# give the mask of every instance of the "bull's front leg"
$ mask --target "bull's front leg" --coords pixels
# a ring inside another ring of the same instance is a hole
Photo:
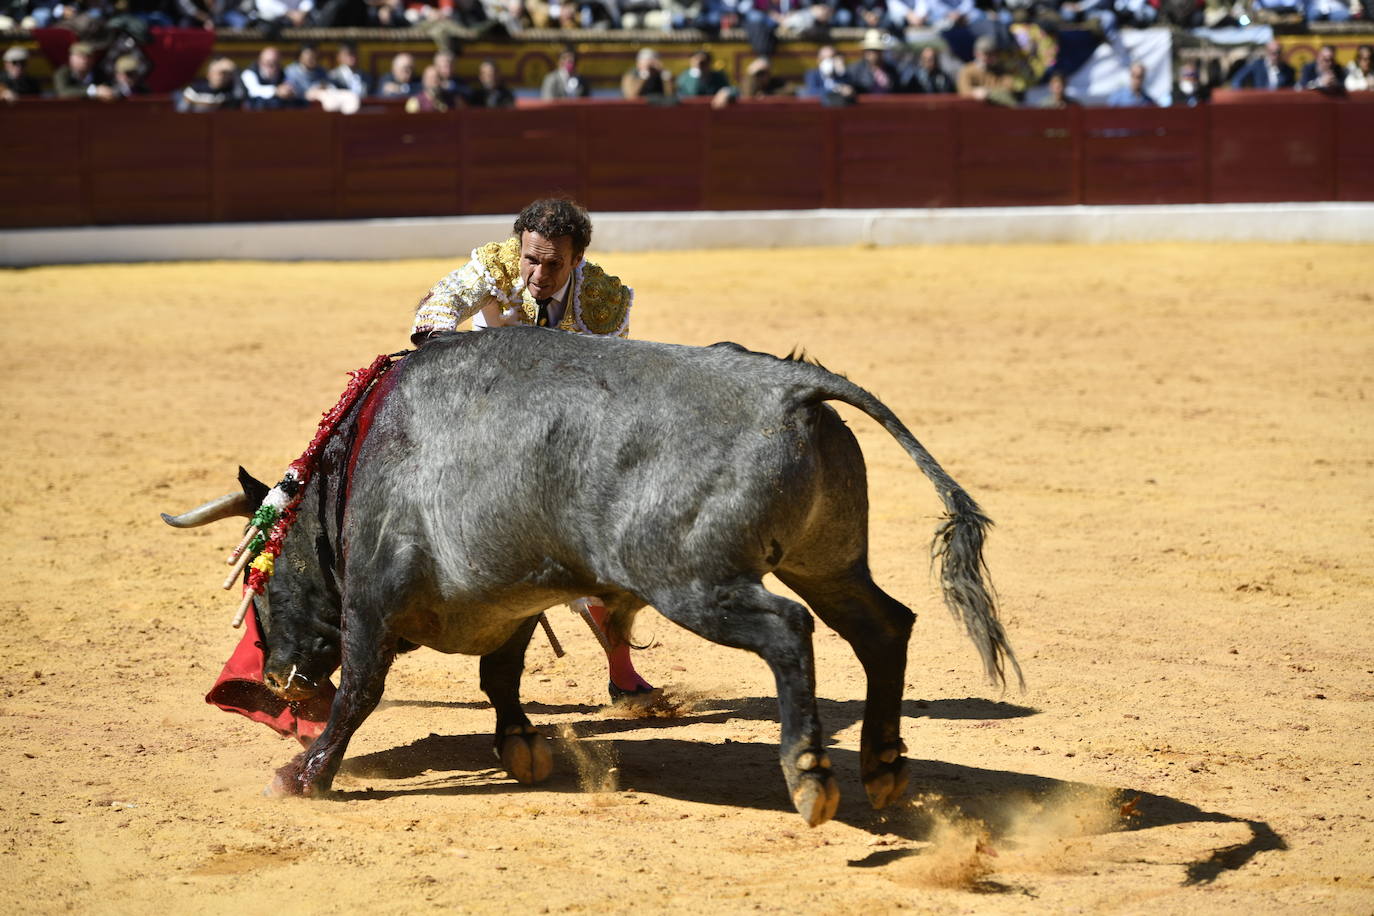
[[[538,621],[538,617],[532,617],[522,623],[511,638],[498,650],[482,657],[479,665],[481,689],[487,694],[496,712],[495,750],[504,769],[521,784],[534,784],[546,780],[553,771],[553,756],[550,741],[536,730],[524,712],[520,702],[519,694],[526,650]]]
[[[344,623],[340,686],[333,703],[327,726],[311,746],[278,771],[266,792],[273,795],[319,796],[328,793],[341,764],[348,744],[357,729],[378,704],[383,694],[385,678],[395,657],[397,638],[387,630],[380,614],[351,613],[346,602],[343,615]]]

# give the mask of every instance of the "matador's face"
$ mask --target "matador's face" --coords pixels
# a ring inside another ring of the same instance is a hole
[[[572,272],[582,260],[582,255],[574,255],[571,235],[549,239],[537,232],[526,230],[521,235],[521,275],[530,294],[538,300],[556,295],[568,281]]]

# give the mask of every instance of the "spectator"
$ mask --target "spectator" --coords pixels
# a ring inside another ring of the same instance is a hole
[[[286,79],[280,63],[280,52],[275,46],[267,46],[260,51],[255,65],[243,71],[240,78],[244,91],[246,108],[260,110],[299,107],[306,103],[297,95],[295,89]]]
[[[584,98],[590,96],[590,85],[577,73],[578,57],[577,53],[572,47],[565,47],[559,56],[557,65],[553,71],[546,75],[541,85],[540,98],[547,100],[554,100],[572,98]]]
[[[433,62],[439,81],[439,88],[451,98],[460,102],[468,96],[468,88],[464,81],[458,78],[454,71],[455,53],[445,50],[435,54]]]
[[[495,24],[481,0],[454,0],[450,15],[454,23],[462,28],[471,29],[480,33],[491,29]]]
[[[1146,72],[1144,65],[1138,62],[1132,64],[1129,70],[1128,85],[1113,92],[1106,98],[1106,106],[1111,107],[1158,107],[1158,103],[1149,96],[1144,90],[1144,83]]]
[[[1362,44],[1357,48],[1356,57],[1346,72],[1345,87],[1348,92],[1374,91],[1374,47],[1369,44]]]
[[[901,35],[903,30],[892,22],[888,14],[888,0],[853,0],[850,4],[852,22],[854,26],[867,29],[878,29],[894,35]]]
[[[1114,0],[1070,0],[1059,5],[1059,12],[1064,21],[1070,23],[1083,23],[1098,30],[1104,35],[1111,37],[1117,34],[1118,19]]]
[[[861,46],[862,59],[856,64],[850,75],[850,83],[859,94],[889,94],[899,91],[899,82],[897,72],[885,58],[886,44],[883,37],[883,33],[873,28],[866,33]]]
[[[769,57],[757,57],[748,65],[740,86],[740,97],[751,99],[790,94],[787,84],[780,78],[773,74]]]
[[[12,46],[6,50],[3,60],[4,64],[4,72],[0,82],[0,101],[12,102],[21,97],[40,95],[40,87],[37,81],[27,73],[29,54],[28,49],[18,46]]]
[[[494,60],[486,59],[479,64],[477,86],[472,90],[469,101],[472,106],[491,108],[506,108],[515,106],[515,97],[506,85]]]
[[[957,81],[957,91],[959,96],[1004,106],[1014,106],[1017,102],[1014,90],[1014,78],[1005,72],[996,54],[996,40],[990,35],[982,35],[974,41],[974,59],[960,69]]]
[[[255,22],[268,27],[273,33],[285,28],[302,28],[311,22],[311,14],[314,9],[314,0],[251,0],[251,17]]]
[[[1231,87],[1237,89],[1250,88],[1264,90],[1273,90],[1293,87],[1295,83],[1294,69],[1283,60],[1282,47],[1277,40],[1271,40],[1266,45],[1262,56],[1250,60],[1237,71],[1231,82]]]
[[[196,113],[220,110],[237,110],[243,105],[245,94],[238,77],[237,67],[228,56],[221,56],[212,60],[207,68],[206,77],[187,86],[178,98],[178,109],[183,112]]]
[[[359,99],[371,95],[371,83],[367,75],[358,68],[357,46],[350,42],[342,42],[335,55],[335,68],[328,73],[329,82],[337,88],[354,93]]]
[[[88,97],[108,100],[113,98],[112,89],[98,80],[94,70],[93,49],[88,42],[75,42],[70,47],[68,53],[68,62],[54,73],[54,92],[57,97],[67,99]]]
[[[1345,91],[1345,71],[1335,60],[1336,52],[1334,46],[1327,44],[1321,46],[1314,60],[1304,65],[1297,86],[1302,89],[1319,91],[1329,95],[1343,95]]]
[[[407,113],[428,112],[447,112],[458,104],[458,98],[444,88],[443,80],[436,66],[430,65],[423,71],[420,91],[406,102],[405,109]]]
[[[114,67],[114,74],[111,88],[114,98],[128,98],[138,95],[148,95],[148,88],[143,84],[141,60],[135,55],[129,54],[118,58]]]
[[[935,46],[927,45],[920,49],[916,64],[902,74],[901,83],[902,91],[910,93],[943,94],[952,94],[957,91],[955,83],[940,65],[940,54]]]
[[[675,80],[679,97],[711,97],[713,107],[720,107],[728,104],[733,100],[735,93],[726,74],[714,66],[711,52],[703,48],[693,53],[689,59],[689,67]]]
[[[1306,12],[1307,23],[1322,22],[1347,22],[1360,13],[1361,7],[1359,0],[1309,0]]]
[[[1185,63],[1180,68],[1178,80],[1174,89],[1172,104],[1176,106],[1193,107],[1206,103],[1210,97],[1210,89],[1199,81],[1199,71],[1197,65],[1192,63]]]
[[[979,9],[974,0],[888,0],[888,18],[892,26],[897,29],[899,34],[912,30],[921,32],[933,29],[943,31],[956,26],[974,25],[986,21],[986,15]]]
[[[619,22],[621,28],[629,30],[654,29],[662,30],[670,27],[660,0],[619,0]]]
[[[404,5],[401,0],[376,0],[369,5],[371,24],[381,28],[408,28],[411,24],[406,18]]]
[[[673,75],[665,71],[657,54],[653,49],[645,47],[638,51],[634,68],[626,72],[621,79],[621,93],[624,98],[631,99],[669,96],[673,94]]]
[[[1061,71],[1055,70],[1050,74],[1047,86],[1049,91],[1047,96],[1040,102],[1038,107],[1049,109],[1063,109],[1071,107],[1076,107],[1080,104],[1067,93],[1067,85],[1065,76]]]
[[[400,52],[393,57],[389,73],[379,82],[376,92],[378,96],[385,98],[408,98],[418,93],[421,89],[420,82],[415,78],[414,59],[409,52]]]
[[[826,44],[819,48],[817,54],[817,66],[807,71],[805,77],[801,96],[818,98],[825,104],[843,104],[852,100],[857,93],[852,84],[843,58],[832,45]]]
[[[310,99],[312,93],[316,88],[331,86],[327,72],[319,63],[317,50],[315,44],[307,42],[299,47],[297,59],[285,68],[284,78],[292,87],[297,97],[303,99]]]

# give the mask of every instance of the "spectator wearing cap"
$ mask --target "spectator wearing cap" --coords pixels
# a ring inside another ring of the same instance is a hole
[[[177,100],[178,111],[190,113],[198,113],[219,110],[236,110],[243,106],[244,92],[235,63],[228,56],[219,56],[208,64],[205,78],[193,82],[184,88]]]
[[[850,82],[859,94],[890,94],[899,91],[899,81],[897,71],[886,59],[887,44],[881,31],[876,29],[871,29],[866,32],[861,45],[862,59],[851,69]]]
[[[936,47],[927,44],[921,49],[913,66],[903,72],[901,78],[901,91],[908,93],[943,94],[954,94],[957,90],[955,83],[940,64],[940,54]]]
[[[621,81],[621,90],[623,98],[632,99],[669,96],[673,94],[673,75],[665,71],[658,55],[654,49],[646,47],[638,51],[634,67],[623,75]]]
[[[87,42],[75,42],[69,47],[67,63],[54,73],[54,92],[57,97],[67,99],[90,98],[108,99],[113,97],[110,87],[101,83],[97,78],[94,70],[93,47]]]
[[[36,96],[40,95],[40,87],[37,81],[27,73],[27,63],[30,55],[27,49],[19,46],[12,46],[6,50],[3,60],[3,76],[0,76],[0,101],[12,102],[19,98]]]
[[[110,87],[115,98],[128,98],[139,95],[145,95],[149,92],[143,81],[143,67],[139,58],[133,54],[127,54],[118,58],[115,64],[113,80]]]

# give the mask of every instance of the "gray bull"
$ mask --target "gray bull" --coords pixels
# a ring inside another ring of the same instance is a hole
[[[621,633],[645,605],[712,642],[755,652],[775,675],[781,718],[781,767],[795,807],[812,826],[832,817],[840,800],[816,707],[810,616],[805,606],[765,590],[762,577],[773,572],[852,646],[868,677],[860,757],[861,777],[874,808],[899,798],[906,784],[900,716],[907,645],[915,615],[873,583],[867,563],[867,473],[857,441],[826,401],[842,401],[866,413],[894,436],[934,485],[948,513],[933,542],[946,603],[975,642],[990,678],[1004,682],[1008,665],[1021,677],[997,614],[980,553],[988,519],[888,408],[865,390],[815,364],[754,353],[731,344],[702,348],[580,336],[530,327],[440,336],[405,360],[345,483],[347,443],[332,442],[279,559],[264,619],[268,684],[288,699],[304,696],[338,663],[342,681],[326,728],[314,744],[279,771],[274,786],[283,793],[310,795],[328,791],[353,733],[376,706],[398,646],[408,641],[445,652],[480,655],[480,684],[496,710],[496,746],[504,767],[521,783],[539,782],[552,772],[552,751],[520,708],[519,688],[526,647],[541,611],[584,595],[601,596]],[[181,524],[196,524],[255,506],[263,490],[187,513]]]

